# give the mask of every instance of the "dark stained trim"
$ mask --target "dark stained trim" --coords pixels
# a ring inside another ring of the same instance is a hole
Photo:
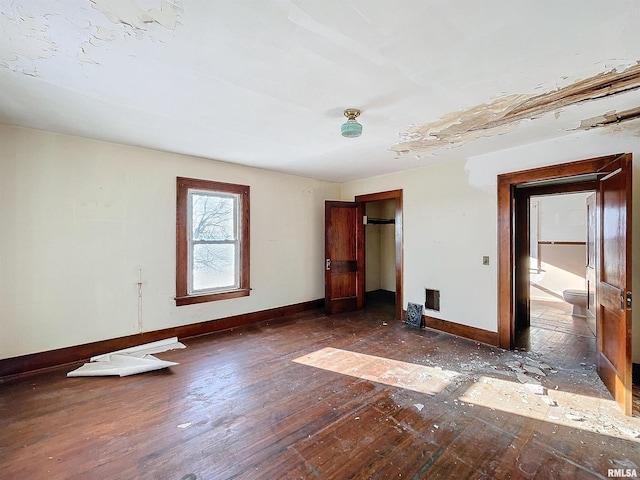
[[[163,339],[174,337],[181,339],[189,338],[271,320],[309,310],[322,308],[324,304],[324,298],[311,301],[208,321],[187,325],[174,327],[122,337],[100,341],[0,360],[0,378],[20,375],[48,368],[70,363],[85,361],[93,356]]]
[[[454,335],[493,346],[498,346],[498,333],[478,328],[432,317],[423,314],[422,323],[425,327],[440,331],[449,334]],[[403,318],[406,318],[406,310],[403,310]]]
[[[177,204],[176,217],[176,305],[181,306],[240,297],[249,296],[251,291],[250,284],[250,186],[181,177],[177,177],[176,186]],[[240,281],[238,288],[227,291],[192,294],[188,293],[188,265],[189,249],[187,237],[188,215],[188,198],[190,189],[201,190],[211,192],[222,192],[235,194],[239,196],[241,205],[238,213],[240,218],[239,233],[240,242],[239,247],[240,262],[238,266]]]
[[[515,344],[517,301],[513,294],[518,286],[516,280],[516,245],[522,242],[516,242],[516,227],[515,220],[516,204],[522,201],[528,201],[528,194],[516,193],[517,188],[528,183],[556,179],[567,179],[595,173],[621,154],[617,154],[579,161],[531,169],[498,175],[497,201],[498,211],[498,322],[499,346],[506,349],[511,349]],[[533,188],[527,192],[542,192]],[[580,188],[586,186],[581,182]]]
[[[395,267],[396,273],[396,319],[401,320],[403,316],[403,244],[403,189],[388,191],[355,196],[355,201],[365,203],[386,200],[395,200],[395,216],[394,221],[395,227],[395,259],[396,263]]]

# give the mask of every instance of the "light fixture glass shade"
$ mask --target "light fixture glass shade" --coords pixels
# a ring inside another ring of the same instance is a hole
[[[349,138],[359,137],[362,133],[362,125],[355,120],[349,120],[343,124],[342,124],[341,128],[341,132],[342,136]]]

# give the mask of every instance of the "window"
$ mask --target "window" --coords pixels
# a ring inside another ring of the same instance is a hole
[[[250,294],[249,279],[249,186],[184,178],[178,177],[177,183],[176,302],[177,306],[245,296]]]

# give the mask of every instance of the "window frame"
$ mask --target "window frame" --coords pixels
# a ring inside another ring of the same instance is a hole
[[[176,242],[176,305],[180,306],[241,297],[250,295],[250,277],[249,273],[250,259],[250,186],[213,181],[177,177]],[[189,195],[191,191],[216,194],[216,193],[237,195],[239,204],[235,214],[239,216],[238,227],[238,240],[239,250],[236,268],[239,276],[238,288],[234,287],[225,290],[189,292],[190,247],[189,216],[190,212],[189,203]]]

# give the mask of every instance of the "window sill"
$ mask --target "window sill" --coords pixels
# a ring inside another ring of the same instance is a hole
[[[250,295],[250,289],[239,289],[235,290],[221,292],[191,295],[185,296],[175,297],[176,306],[188,305],[215,301],[242,297]]]

